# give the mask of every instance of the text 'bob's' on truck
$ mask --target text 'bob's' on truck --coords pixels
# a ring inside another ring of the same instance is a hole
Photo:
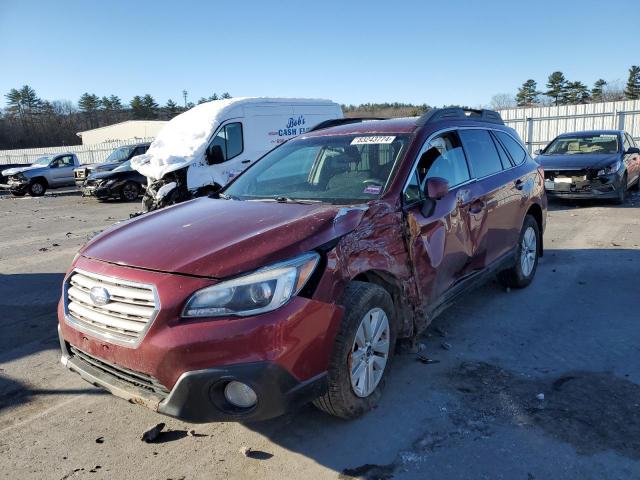
[[[463,294],[496,274],[504,286],[520,288],[532,283],[542,254],[547,205],[543,170],[528,154],[514,129],[505,126],[496,111],[432,110],[422,117],[371,121],[335,120],[332,127],[306,132],[270,151],[216,194],[186,202],[124,222],[101,233],[80,250],[66,275],[58,311],[62,362],[86,380],[132,402],[191,422],[268,419],[310,400],[327,413],[351,419],[378,405],[398,338],[415,341],[437,314]]]
[[[246,97],[212,101],[201,104],[173,118],[159,133],[146,153],[133,159],[130,165],[149,179],[143,202],[144,211],[149,211],[216,191],[266,153],[289,139],[304,133],[324,121],[343,118],[340,104],[327,100],[284,98],[254,98]]]

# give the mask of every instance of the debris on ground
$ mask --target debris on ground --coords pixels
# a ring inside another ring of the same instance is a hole
[[[453,347],[452,346],[451,344],[447,342],[443,342],[441,345],[441,348],[445,350],[449,350]]]
[[[262,460],[266,460],[272,458],[273,454],[263,451],[259,450],[255,450],[250,447],[243,446],[240,451],[245,457],[255,459]]]
[[[141,440],[146,443],[150,443],[156,440],[165,426],[165,423],[158,423],[158,424],[144,432],[142,435]]]
[[[104,437],[100,436],[102,437],[99,437],[95,439],[95,443],[101,444],[104,443]]]
[[[417,360],[425,364],[431,364],[440,363],[440,360],[432,359],[423,354],[419,353],[417,355]]]
[[[611,242],[611,246],[615,247],[619,247],[622,245],[620,244],[615,242]]]
[[[40,248],[39,249],[40,252],[44,252],[48,251],[48,248],[44,247]]]
[[[54,247],[58,247],[61,245],[57,243],[53,243],[52,246]]]

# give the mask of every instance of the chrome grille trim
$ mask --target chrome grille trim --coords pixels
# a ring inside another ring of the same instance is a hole
[[[64,303],[65,317],[68,323],[78,330],[98,337],[113,343],[131,347],[138,345],[155,318],[160,308],[159,298],[155,286],[89,272],[81,269],[75,269],[69,276],[64,286]],[[94,287],[103,287],[110,293],[110,302],[104,305],[95,305],[90,298],[90,290]]]
[[[98,369],[121,380],[125,381],[134,385],[154,392],[163,395],[167,395],[170,391],[160,383],[155,377],[117,365],[91,355],[79,349],[72,345],[68,345],[71,354]]]

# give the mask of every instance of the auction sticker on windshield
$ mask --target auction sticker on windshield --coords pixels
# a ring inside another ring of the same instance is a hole
[[[352,140],[351,145],[377,144],[391,144],[395,140],[396,136],[367,136],[363,137],[357,137]]]

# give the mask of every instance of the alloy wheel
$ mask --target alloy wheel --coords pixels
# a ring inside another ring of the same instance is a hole
[[[368,397],[377,387],[383,375],[389,357],[390,341],[390,327],[387,315],[381,308],[373,308],[367,312],[360,322],[353,344],[349,362],[351,385],[355,394],[359,397]]]
[[[529,226],[524,233],[522,240],[521,247],[520,261],[522,273],[526,278],[531,274],[535,265],[537,253],[537,239],[535,230]]]

